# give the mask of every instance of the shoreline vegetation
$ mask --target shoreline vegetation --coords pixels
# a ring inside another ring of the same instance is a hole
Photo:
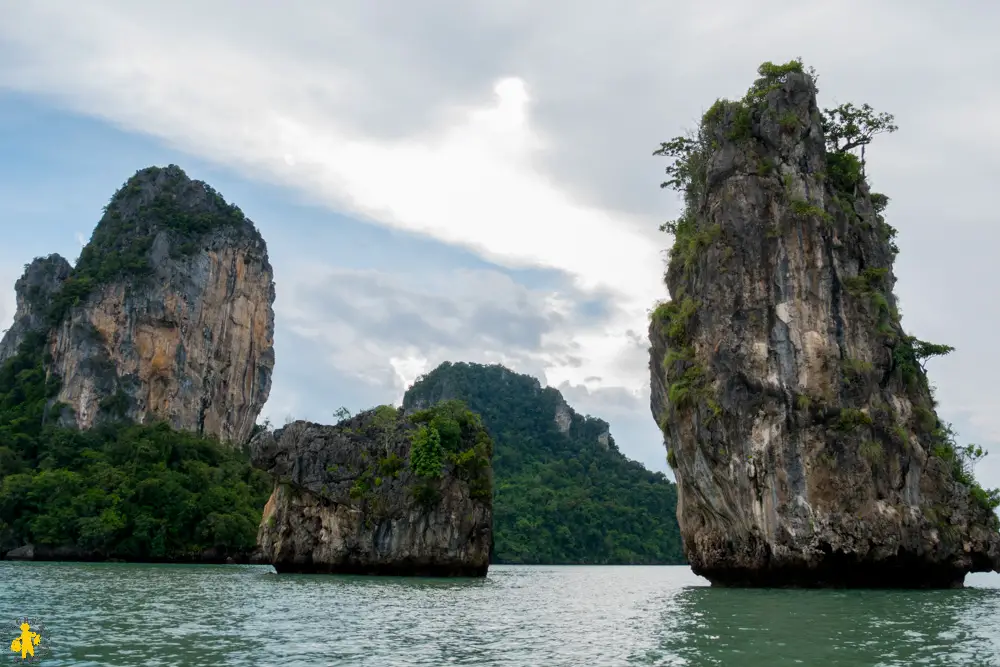
[[[177,431],[162,423],[138,425],[124,421],[108,422],[84,431],[58,425],[62,405],[51,403],[60,385],[46,374],[45,335],[32,332],[22,343],[18,354],[0,366],[0,560],[206,564],[262,564],[255,552],[262,511],[273,487],[267,473],[251,467],[248,447],[234,448],[215,439]],[[571,565],[682,564],[673,513],[673,486],[659,473],[653,473],[620,454],[611,439],[607,450],[594,445],[604,422],[577,416],[580,423],[565,435],[557,430],[551,413],[562,397],[553,389],[543,390],[540,399],[529,385],[538,381],[503,369],[456,363],[441,368],[471,371],[469,395],[485,411],[487,426],[502,430],[498,444],[499,474],[495,504],[498,537],[491,564]],[[516,378],[513,392],[497,394],[488,388],[498,373]],[[478,398],[484,393],[496,396],[513,411],[501,414]],[[642,537],[651,520],[665,525],[649,533],[654,541],[644,546]],[[548,414],[547,425],[536,414]]]
[[[22,343],[19,353],[0,368],[0,545],[4,554],[29,544],[34,546],[36,559],[72,555],[75,560],[132,560],[155,559],[191,561],[248,554],[254,549],[261,510],[272,488],[266,473],[250,467],[248,454],[208,438],[173,430],[166,424],[137,425],[125,422],[107,423],[85,431],[59,426],[53,416],[61,413],[59,404],[49,404],[59,386],[47,379],[44,367],[44,335],[32,334]]]

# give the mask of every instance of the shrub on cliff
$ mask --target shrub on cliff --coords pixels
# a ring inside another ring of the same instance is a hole
[[[58,324],[69,309],[84,300],[94,288],[123,277],[141,279],[149,276],[153,271],[150,255],[156,235],[161,232],[168,232],[170,253],[175,259],[193,254],[206,234],[220,228],[240,228],[260,241],[260,235],[237,206],[227,203],[221,195],[206,183],[189,179],[181,168],[171,164],[167,168],[151,167],[138,171],[113,195],[71,274],[55,297],[51,310],[52,324]]]

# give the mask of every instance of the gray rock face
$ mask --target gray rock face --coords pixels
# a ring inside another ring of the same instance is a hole
[[[556,408],[554,420],[560,432],[564,434],[568,433],[572,425],[574,411],[565,403],[559,403]]]
[[[652,411],[661,427],[678,485],[678,517],[687,557],[695,571],[719,585],[960,586],[966,573],[1000,568],[1000,538],[996,517],[977,494],[935,412],[927,381],[901,325],[893,292],[893,231],[882,218],[862,177],[848,190],[828,158],[813,83],[806,74],[790,74],[748,117],[733,105],[722,105],[706,124],[703,190],[691,205],[689,226],[679,232],[666,277],[673,302],[655,310],[650,327]]]
[[[258,535],[259,558],[282,572],[301,572],[447,576],[486,576],[492,544],[492,444],[475,416],[470,413],[459,429],[441,426],[441,420],[420,424],[420,412],[413,416],[417,423],[393,408],[385,407],[361,414],[334,427],[298,421],[272,433],[260,433],[250,444],[253,464],[269,472],[276,481],[275,489],[266,506]],[[432,429],[439,425],[443,452],[441,477],[430,479],[417,475],[411,462],[412,439],[423,429]]]
[[[205,238],[203,249],[192,256],[165,260],[154,265],[155,278],[150,282],[115,281],[96,290],[84,306],[72,310],[53,334],[52,370],[64,380],[57,400],[72,406],[79,427],[91,427],[120,389],[123,415],[139,423],[163,418],[179,429],[218,436],[223,441],[246,443],[269,393],[274,362],[272,305],[275,295],[270,266],[247,241],[224,229]]]
[[[6,558],[9,560],[34,560],[35,555],[34,545],[28,544],[11,550],[6,553]]]
[[[74,269],[57,256],[35,261],[18,284],[18,320],[0,344],[0,359],[18,344],[28,329],[51,325],[52,311],[56,324],[47,334],[52,360],[47,369],[62,381],[56,400],[68,406],[61,421],[88,429],[105,417],[124,418],[140,423],[163,419],[178,429],[216,436],[224,442],[245,443],[268,396],[274,362],[273,340],[275,291],[266,246],[252,222],[204,183],[189,179],[179,167],[173,166],[140,170],[115,194]],[[76,298],[61,298],[67,290]]]
[[[16,310],[13,324],[0,341],[0,364],[16,354],[26,335],[31,332],[44,332],[49,328],[48,307],[53,295],[58,291],[72,270],[71,266],[61,255],[54,254],[44,258],[37,258],[25,267],[25,274],[15,282]]]

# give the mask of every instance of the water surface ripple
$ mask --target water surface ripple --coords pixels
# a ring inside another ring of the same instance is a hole
[[[6,632],[15,618],[26,614],[44,622],[50,654],[38,665],[89,666],[367,666],[608,667],[632,665],[837,666],[1000,666],[1000,576],[969,576],[966,589],[953,591],[824,591],[712,589],[683,567],[493,567],[484,581],[277,575],[267,566],[171,566],[108,564],[47,564],[0,562],[0,627]],[[0,637],[5,662],[12,637]]]

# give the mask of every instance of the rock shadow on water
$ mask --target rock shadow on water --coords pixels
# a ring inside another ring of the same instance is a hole
[[[669,611],[663,613],[655,632],[659,637],[657,648],[646,656],[650,664],[689,665],[739,665],[743,667],[779,667],[785,665],[877,665],[881,667],[994,665],[1000,650],[1000,640],[994,620],[1000,612],[1000,590],[977,588],[958,590],[807,590],[700,587],[685,589],[672,599]]]

